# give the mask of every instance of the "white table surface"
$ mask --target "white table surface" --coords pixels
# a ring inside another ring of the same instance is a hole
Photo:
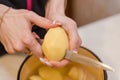
[[[108,80],[120,80],[120,49],[120,14],[107,18],[93,23],[92,23],[79,28],[78,29],[80,37],[81,35],[82,42],[83,40],[82,46],[84,46],[91,50],[100,57],[101,60],[105,63],[109,65],[115,69],[115,72],[107,72],[108,74]],[[14,55],[5,55],[1,57],[0,58],[0,80],[17,80],[17,75],[19,68],[21,64],[25,58],[26,56],[23,54],[18,54]]]
[[[109,72],[108,70],[107,74],[108,72],[108,80],[120,80],[120,14],[116,14],[118,15],[115,15],[111,17],[107,18],[103,20],[98,21],[90,24],[86,25],[85,26],[78,29],[79,33],[80,37],[81,36],[83,43],[82,45],[93,51],[94,53],[98,55],[103,62],[109,65],[115,69],[115,72]]]

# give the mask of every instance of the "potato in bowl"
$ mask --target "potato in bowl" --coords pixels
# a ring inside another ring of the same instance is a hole
[[[107,80],[107,76],[106,71],[103,70],[95,67],[87,66],[85,65],[72,62],[71,62],[67,65],[63,67],[59,68],[51,67],[49,67],[41,63],[40,61],[36,56],[32,55],[33,56],[28,56],[22,64],[19,71],[18,76],[18,80]],[[93,52],[92,52],[84,47],[80,47],[78,51],[79,54],[84,55],[93,59],[101,61],[100,60]]]

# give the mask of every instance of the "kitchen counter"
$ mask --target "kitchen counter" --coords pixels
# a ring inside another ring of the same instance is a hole
[[[103,62],[109,65],[115,69],[115,72],[109,72],[108,70],[107,74],[108,72],[108,80],[120,80],[120,61],[119,63],[120,59],[120,14],[119,14],[112,16],[108,18],[104,19],[101,20],[84,26],[79,28],[78,31],[79,31],[79,35],[81,36],[83,43],[82,45],[93,51]]]
[[[83,42],[82,45],[83,46],[91,50],[105,63],[109,65],[115,69],[115,72],[111,72],[107,71],[108,75],[108,80],[120,80],[120,57],[119,59],[120,55],[120,14],[118,14],[113,16],[112,16],[108,18],[100,20],[90,24],[88,24],[78,28],[79,34]],[[8,55],[8,54],[1,57],[0,58],[0,80],[17,80],[17,74],[20,66],[23,61],[26,57],[26,55],[22,54],[18,53],[20,54],[12,55]]]
[[[22,54],[10,55],[7,54],[1,57],[0,58],[0,80],[17,80],[17,74],[19,70],[19,68],[21,64],[24,60],[26,57],[26,55],[24,54]]]

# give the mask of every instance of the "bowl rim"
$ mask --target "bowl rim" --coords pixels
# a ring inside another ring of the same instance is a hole
[[[17,80],[20,80],[20,75],[22,68],[27,60],[33,55],[30,55],[26,57],[20,66],[20,67],[18,71],[17,78]],[[93,52],[89,49],[83,46],[80,46],[80,48],[82,48],[88,51],[88,52],[92,53],[92,55],[96,57],[101,63],[103,61]],[[104,74],[104,80],[108,80],[108,75],[106,70],[103,70]]]

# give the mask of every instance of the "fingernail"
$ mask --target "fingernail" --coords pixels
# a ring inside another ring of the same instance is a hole
[[[40,58],[40,61],[44,64],[45,64],[45,60],[42,58]]]
[[[55,19],[53,22],[53,24],[62,25],[61,23],[56,21]]]
[[[72,51],[74,53],[78,53],[78,50],[76,49]]]
[[[52,67],[52,63],[51,65],[50,63],[46,61],[45,64],[51,67]]]
[[[40,60],[42,63],[47,65],[48,66],[52,67],[52,64],[51,64],[47,61],[42,58],[40,58]]]
[[[56,20],[55,21],[54,19],[53,24],[56,24]]]

